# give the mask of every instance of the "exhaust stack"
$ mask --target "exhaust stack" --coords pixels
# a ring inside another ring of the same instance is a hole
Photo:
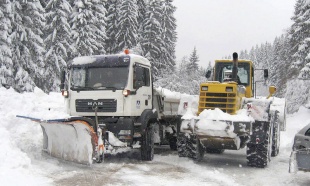
[[[232,81],[238,82],[238,76],[237,78],[238,68],[238,55],[235,51],[233,54],[233,62],[232,77]]]

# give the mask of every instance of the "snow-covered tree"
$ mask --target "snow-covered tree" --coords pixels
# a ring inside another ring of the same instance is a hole
[[[107,37],[106,42],[106,47],[105,49],[108,54],[111,54],[119,52],[117,48],[117,40],[116,35],[119,28],[117,27],[119,26],[118,21],[119,16],[120,12],[119,8],[120,2],[120,0],[107,0],[106,7],[107,12],[106,19],[107,19],[106,32]]]
[[[48,89],[45,84],[47,82],[41,81],[45,79],[44,69],[45,67],[44,58],[45,50],[45,46],[43,42],[43,29],[45,25],[45,19],[44,15],[45,11],[41,4],[39,0],[29,0],[22,4],[23,10],[23,23],[27,30],[27,36],[26,34],[27,39],[24,45],[29,49],[29,53],[27,57],[29,61],[26,61],[26,65],[22,68],[31,74],[30,75],[36,86],[46,91]]]
[[[8,0],[0,0],[0,87],[3,86],[12,86],[13,84],[13,71],[12,52],[11,47],[12,41],[10,37],[10,35],[12,31],[12,22],[11,24],[12,13],[11,15],[12,9],[11,2]]]
[[[199,68],[198,64],[199,60],[199,57],[197,53],[196,47],[195,46],[191,54],[190,55],[189,59],[189,63],[187,67],[187,71],[189,75],[190,74],[197,73],[197,72]]]
[[[45,80],[50,84],[47,86],[51,87],[51,90],[59,90],[60,78],[60,71],[67,67],[67,62],[72,59],[76,51],[72,43],[71,33],[69,21],[69,16],[72,12],[72,8],[70,4],[67,0],[49,0],[46,6],[46,26],[44,30],[45,37],[44,42],[46,45],[46,54],[45,59],[47,67],[45,73],[48,74],[48,79]]]
[[[292,67],[300,69],[303,68],[306,64],[310,62],[310,26],[309,21],[310,23],[310,1],[306,0],[297,0],[296,4],[295,5],[295,9],[294,14],[292,18],[293,22],[294,22],[289,31],[289,36],[290,40],[291,52],[293,63]]]
[[[116,43],[117,45],[116,50],[121,51],[126,48],[132,48],[136,46],[137,45],[138,31],[138,24],[137,20],[138,16],[138,8],[136,0],[121,0],[119,9],[120,13],[119,16],[117,20],[118,28],[116,34],[116,39],[117,37]]]
[[[105,53],[104,46],[105,41],[106,37],[105,28],[105,9],[103,1],[97,0],[79,0],[74,2],[73,10],[70,23],[71,23],[72,38],[74,43],[75,43],[75,47],[77,51],[77,56],[93,55],[97,54]]]
[[[13,14],[12,29],[12,49],[14,54],[12,58],[14,66],[14,71],[13,71],[15,78],[14,88],[18,91],[32,91],[35,85],[35,80],[38,84],[42,79],[44,75],[42,70],[44,67],[43,56],[45,51],[42,37],[43,31],[40,29],[44,27],[45,20],[43,14],[44,16],[44,10],[38,0],[29,0],[24,2],[16,1],[12,1]]]
[[[162,23],[162,36],[163,40],[162,53],[161,58],[162,56],[162,62],[164,62],[167,64],[168,68],[173,68],[175,65],[175,47],[177,38],[176,27],[176,20],[174,16],[174,12],[176,11],[176,7],[172,5],[173,0],[163,0],[162,5],[162,17],[161,21]]]
[[[146,4],[146,0],[137,0],[137,4],[138,10],[137,15],[138,13],[137,17],[138,27],[138,36],[137,40],[139,44],[142,38],[142,34],[144,31],[143,24],[142,24],[144,21],[146,13],[147,8]]]
[[[162,33],[161,16],[162,16],[161,2],[157,0],[150,0],[148,6],[143,24],[143,27],[144,31],[142,34],[141,47],[143,51],[143,55],[150,60],[150,61],[152,65],[152,71],[155,77],[160,74],[160,69],[164,69],[168,66],[161,61],[162,48],[163,44]]]

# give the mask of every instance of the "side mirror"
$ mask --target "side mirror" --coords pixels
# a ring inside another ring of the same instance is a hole
[[[266,98],[269,99],[276,91],[276,87],[274,86],[270,86],[269,89],[269,96]]]
[[[208,78],[212,77],[211,76],[211,70],[208,70],[206,73],[205,77]]]
[[[264,69],[264,78],[267,79],[269,75],[268,74],[268,69]]]
[[[64,69],[61,74],[61,79],[60,90],[64,90],[65,84],[66,73]]]

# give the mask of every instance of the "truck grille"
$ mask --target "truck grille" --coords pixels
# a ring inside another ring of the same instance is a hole
[[[76,105],[76,112],[94,112],[93,107],[97,106],[98,109],[97,112],[116,112],[117,102],[117,100],[115,99],[101,99],[97,100],[87,99],[79,99],[75,101]]]
[[[212,93],[204,91],[201,91],[200,94],[199,104],[199,108],[198,113],[200,113],[205,109],[213,109],[218,108],[222,110],[224,112],[233,114],[236,110],[236,94],[234,93]]]

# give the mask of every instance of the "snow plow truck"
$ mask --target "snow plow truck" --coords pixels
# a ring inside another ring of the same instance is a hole
[[[68,70],[62,73],[61,84],[62,93],[65,98],[67,113],[72,117],[64,119],[54,120],[42,120],[30,118],[40,123],[44,134],[43,145],[43,150],[52,156],[69,161],[85,164],[91,164],[95,162],[102,162],[105,154],[112,153],[121,148],[126,149],[140,149],[141,155],[141,159],[145,161],[152,161],[154,154],[154,144],[165,144],[170,145],[171,149],[177,150],[176,142],[177,142],[176,130],[181,118],[178,114],[179,98],[168,97],[163,93],[161,89],[154,89],[152,79],[150,62],[146,58],[129,53],[127,49],[124,54],[88,56],[76,57],[68,66]]]
[[[285,101],[272,97],[276,90],[274,86],[269,86],[269,96],[262,98],[254,98],[255,87],[256,83],[254,79],[254,65],[252,61],[248,60],[238,60],[238,53],[233,53],[233,60],[216,60],[213,72],[208,71],[205,77],[210,78],[212,73],[212,81],[208,81],[200,85],[199,103],[197,115],[189,118],[183,117],[177,143],[178,149],[178,153],[180,157],[190,157],[196,161],[200,161],[206,152],[211,153],[222,153],[225,149],[236,150],[246,147],[247,159],[248,166],[261,167],[266,167],[272,156],[277,156],[279,152],[280,140],[280,131],[285,130],[285,113],[286,115]],[[264,78],[268,77],[268,69],[259,69],[264,71]]]

